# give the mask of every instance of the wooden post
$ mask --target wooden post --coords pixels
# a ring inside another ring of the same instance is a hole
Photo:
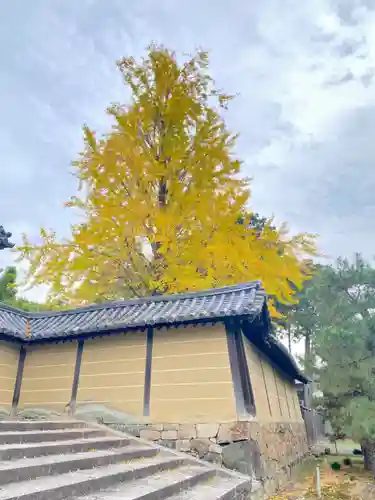
[[[76,406],[76,402],[78,390],[80,373],[84,344],[84,340],[79,340],[77,343],[76,361],[75,366],[73,382],[72,387],[72,391],[68,414],[69,416],[73,416],[75,412]]]
[[[316,490],[317,498],[321,498],[321,483],[320,468],[318,465],[316,468],[316,477],[315,475],[316,483]]]
[[[24,367],[27,352],[25,347],[21,345],[19,353],[18,367],[15,384],[13,396],[12,405],[11,416],[13,417],[16,415],[20,397],[22,383]]]
[[[152,361],[153,341],[153,328],[150,326],[147,330],[146,358],[145,367],[144,395],[144,403],[143,416],[150,416],[150,409],[151,387]]]

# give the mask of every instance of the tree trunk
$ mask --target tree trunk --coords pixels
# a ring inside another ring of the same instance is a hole
[[[370,470],[374,478],[375,478],[375,441],[366,441],[366,443],[364,447],[364,451],[365,469],[367,466],[367,470]]]
[[[361,447],[363,453],[364,467],[365,470],[370,470],[369,458],[368,457],[368,450],[366,444],[362,444]]]

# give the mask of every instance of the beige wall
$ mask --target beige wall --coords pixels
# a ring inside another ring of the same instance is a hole
[[[18,366],[19,352],[19,346],[10,343],[0,342],[0,407],[7,408],[11,407]]]
[[[151,386],[150,417],[153,422],[210,422],[232,420],[236,418],[236,411],[225,329],[223,325],[201,326],[156,331],[154,335]]]
[[[219,325],[155,330],[154,335],[151,378],[150,419],[153,423],[169,423],[231,421],[237,418],[235,401],[225,328]],[[146,354],[146,332],[136,332],[85,341],[76,403],[100,403],[123,412],[139,416],[143,415]],[[70,402],[75,367],[77,342],[36,346],[27,349],[19,407],[45,407],[62,413]],[[290,381],[269,363],[267,359],[244,337],[245,349],[255,401],[258,419],[262,421],[302,421],[296,389]],[[11,345],[2,344],[0,364],[0,404],[7,405],[11,404],[18,363],[18,350]]]
[[[287,379],[284,375],[271,365],[269,361],[244,337],[244,342],[245,350],[256,407],[256,415],[259,420],[266,421],[277,421],[281,422],[294,421],[298,421],[302,419],[301,413],[298,401],[297,392],[292,382]]]
[[[146,332],[137,332],[85,341],[82,360],[77,400],[78,403],[89,402],[101,403],[123,412],[143,416],[146,345]]]
[[[61,413],[65,410],[71,399],[72,386],[76,356],[77,343],[75,342],[60,344],[51,344],[38,346],[28,347],[25,363],[19,404],[19,408],[44,407]]]

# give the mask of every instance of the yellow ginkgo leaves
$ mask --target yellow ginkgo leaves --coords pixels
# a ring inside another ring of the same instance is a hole
[[[313,236],[303,234],[291,239],[284,233],[266,225],[260,233],[247,225],[237,223],[239,216],[247,211],[250,193],[248,180],[240,176],[241,164],[233,153],[236,137],[227,130],[221,115],[231,97],[219,92],[207,72],[207,54],[201,53],[179,65],[175,54],[162,47],[150,47],[148,56],[138,64],[131,58],[121,60],[118,65],[132,96],[127,106],[113,105],[108,111],[114,121],[113,129],[100,140],[88,127],[84,128],[85,148],[78,161],[73,164],[78,182],[78,193],[66,205],[82,213],[82,223],[73,226],[68,241],[60,241],[53,232],[41,231],[41,243],[30,242],[26,236],[19,249],[21,259],[29,263],[28,283],[32,285],[42,283],[50,286],[50,301],[63,306],[151,294],[203,289],[256,279],[261,279],[268,293],[283,302],[293,300],[291,285],[300,286],[308,274],[305,258],[315,253]]]

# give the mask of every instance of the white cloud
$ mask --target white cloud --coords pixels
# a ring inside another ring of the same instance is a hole
[[[0,137],[0,150],[2,197],[0,201],[1,222],[17,236],[21,224],[25,224],[33,238],[42,224],[67,234],[71,220],[71,214],[61,204],[74,192],[75,184],[70,174],[70,163],[82,146],[81,126],[85,121],[96,130],[105,131],[110,125],[104,109],[113,100],[127,100],[127,95],[115,66],[115,60],[124,55],[139,57],[149,42],[158,41],[182,53],[201,47],[210,50],[212,72],[221,87],[230,92],[240,92],[228,115],[229,126],[241,134],[238,146],[239,155],[245,160],[244,173],[254,176],[253,189],[254,208],[266,214],[274,213],[279,220],[288,220],[293,231],[311,231],[321,233],[322,250],[333,256],[358,250],[370,255],[375,244],[373,188],[375,183],[373,133],[375,125],[375,6],[372,0],[308,0],[266,0],[249,3],[235,0],[229,5],[222,0],[212,5],[193,0],[178,3],[168,0],[156,4],[150,0],[101,2],[97,0],[83,0],[74,3],[61,0],[36,0],[31,4],[15,0],[3,8],[0,41],[2,68],[0,103],[2,111],[2,133]],[[7,253],[1,256],[1,262],[9,258]]]

